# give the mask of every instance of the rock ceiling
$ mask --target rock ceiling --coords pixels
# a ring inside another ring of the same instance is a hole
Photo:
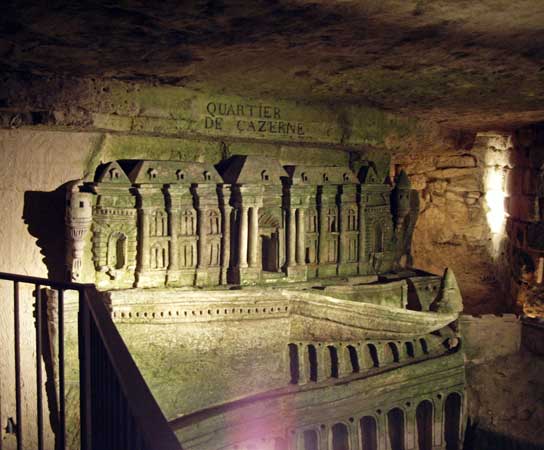
[[[68,7],[60,2],[7,1],[0,8],[0,70],[7,77],[102,77],[138,81],[149,81],[249,96],[270,96],[311,101],[340,102],[369,105],[438,122],[447,127],[468,129],[507,128],[544,120],[544,3],[540,0],[336,0],[252,0],[164,1],[72,2]]]

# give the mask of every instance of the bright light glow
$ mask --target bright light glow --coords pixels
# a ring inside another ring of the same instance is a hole
[[[485,197],[488,211],[487,214],[487,218],[488,224],[493,235],[493,246],[497,247],[504,232],[504,228],[506,215],[504,203],[506,194],[504,189],[505,185],[504,169],[499,166],[487,168],[485,176],[485,184],[486,192]]]

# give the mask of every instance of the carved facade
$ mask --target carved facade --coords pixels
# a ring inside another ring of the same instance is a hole
[[[283,166],[275,159],[259,156],[234,156],[215,167],[210,164],[175,161],[114,161],[100,168],[96,180],[71,191],[67,216],[69,248],[68,269],[73,280],[95,282],[100,288],[179,286],[209,286],[225,284],[249,284],[279,281],[302,281],[313,278],[379,274],[403,267],[409,260],[409,244],[418,210],[406,175],[400,174],[394,190],[372,164],[362,165],[357,174],[347,167],[329,166]],[[86,225],[92,219],[90,242],[93,269],[80,276],[88,226],[82,228],[80,217],[86,217]]]

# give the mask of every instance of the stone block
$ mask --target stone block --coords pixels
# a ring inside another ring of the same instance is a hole
[[[436,181],[429,182],[427,189],[430,192],[434,194],[441,194],[445,193],[446,189],[447,189],[448,183],[446,180],[434,180]]]
[[[436,166],[438,169],[455,168],[469,168],[476,167],[477,163],[476,159],[473,155],[466,154],[460,155],[439,157],[436,162]]]
[[[502,316],[486,315],[480,317],[476,317],[468,315],[461,315],[460,320],[460,329],[464,342],[464,347],[467,360],[474,364],[480,364],[486,361],[518,352],[521,344],[521,323],[514,314],[506,314]]]
[[[481,169],[474,167],[468,168],[448,168],[436,170],[432,171],[427,174],[429,178],[442,179],[450,179],[459,177],[472,176],[478,176],[482,172]]]
[[[421,174],[410,176],[411,188],[420,191],[426,188],[427,184],[427,179],[425,175]]]
[[[113,114],[104,114],[94,113],[92,116],[93,126],[96,128],[108,130],[113,131],[130,131],[132,127],[132,118]]]
[[[465,176],[452,179],[448,185],[447,188],[448,191],[460,192],[473,191],[483,191],[482,181],[481,177],[472,175],[470,176]]]

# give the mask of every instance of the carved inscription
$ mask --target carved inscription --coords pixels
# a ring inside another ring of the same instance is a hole
[[[209,101],[206,106],[206,115],[204,121],[205,129],[211,129],[221,131],[228,129],[234,126],[237,132],[241,134],[248,133],[261,133],[270,134],[303,136],[305,132],[303,123],[296,121],[288,121],[283,119],[281,107],[264,104],[228,103]]]

